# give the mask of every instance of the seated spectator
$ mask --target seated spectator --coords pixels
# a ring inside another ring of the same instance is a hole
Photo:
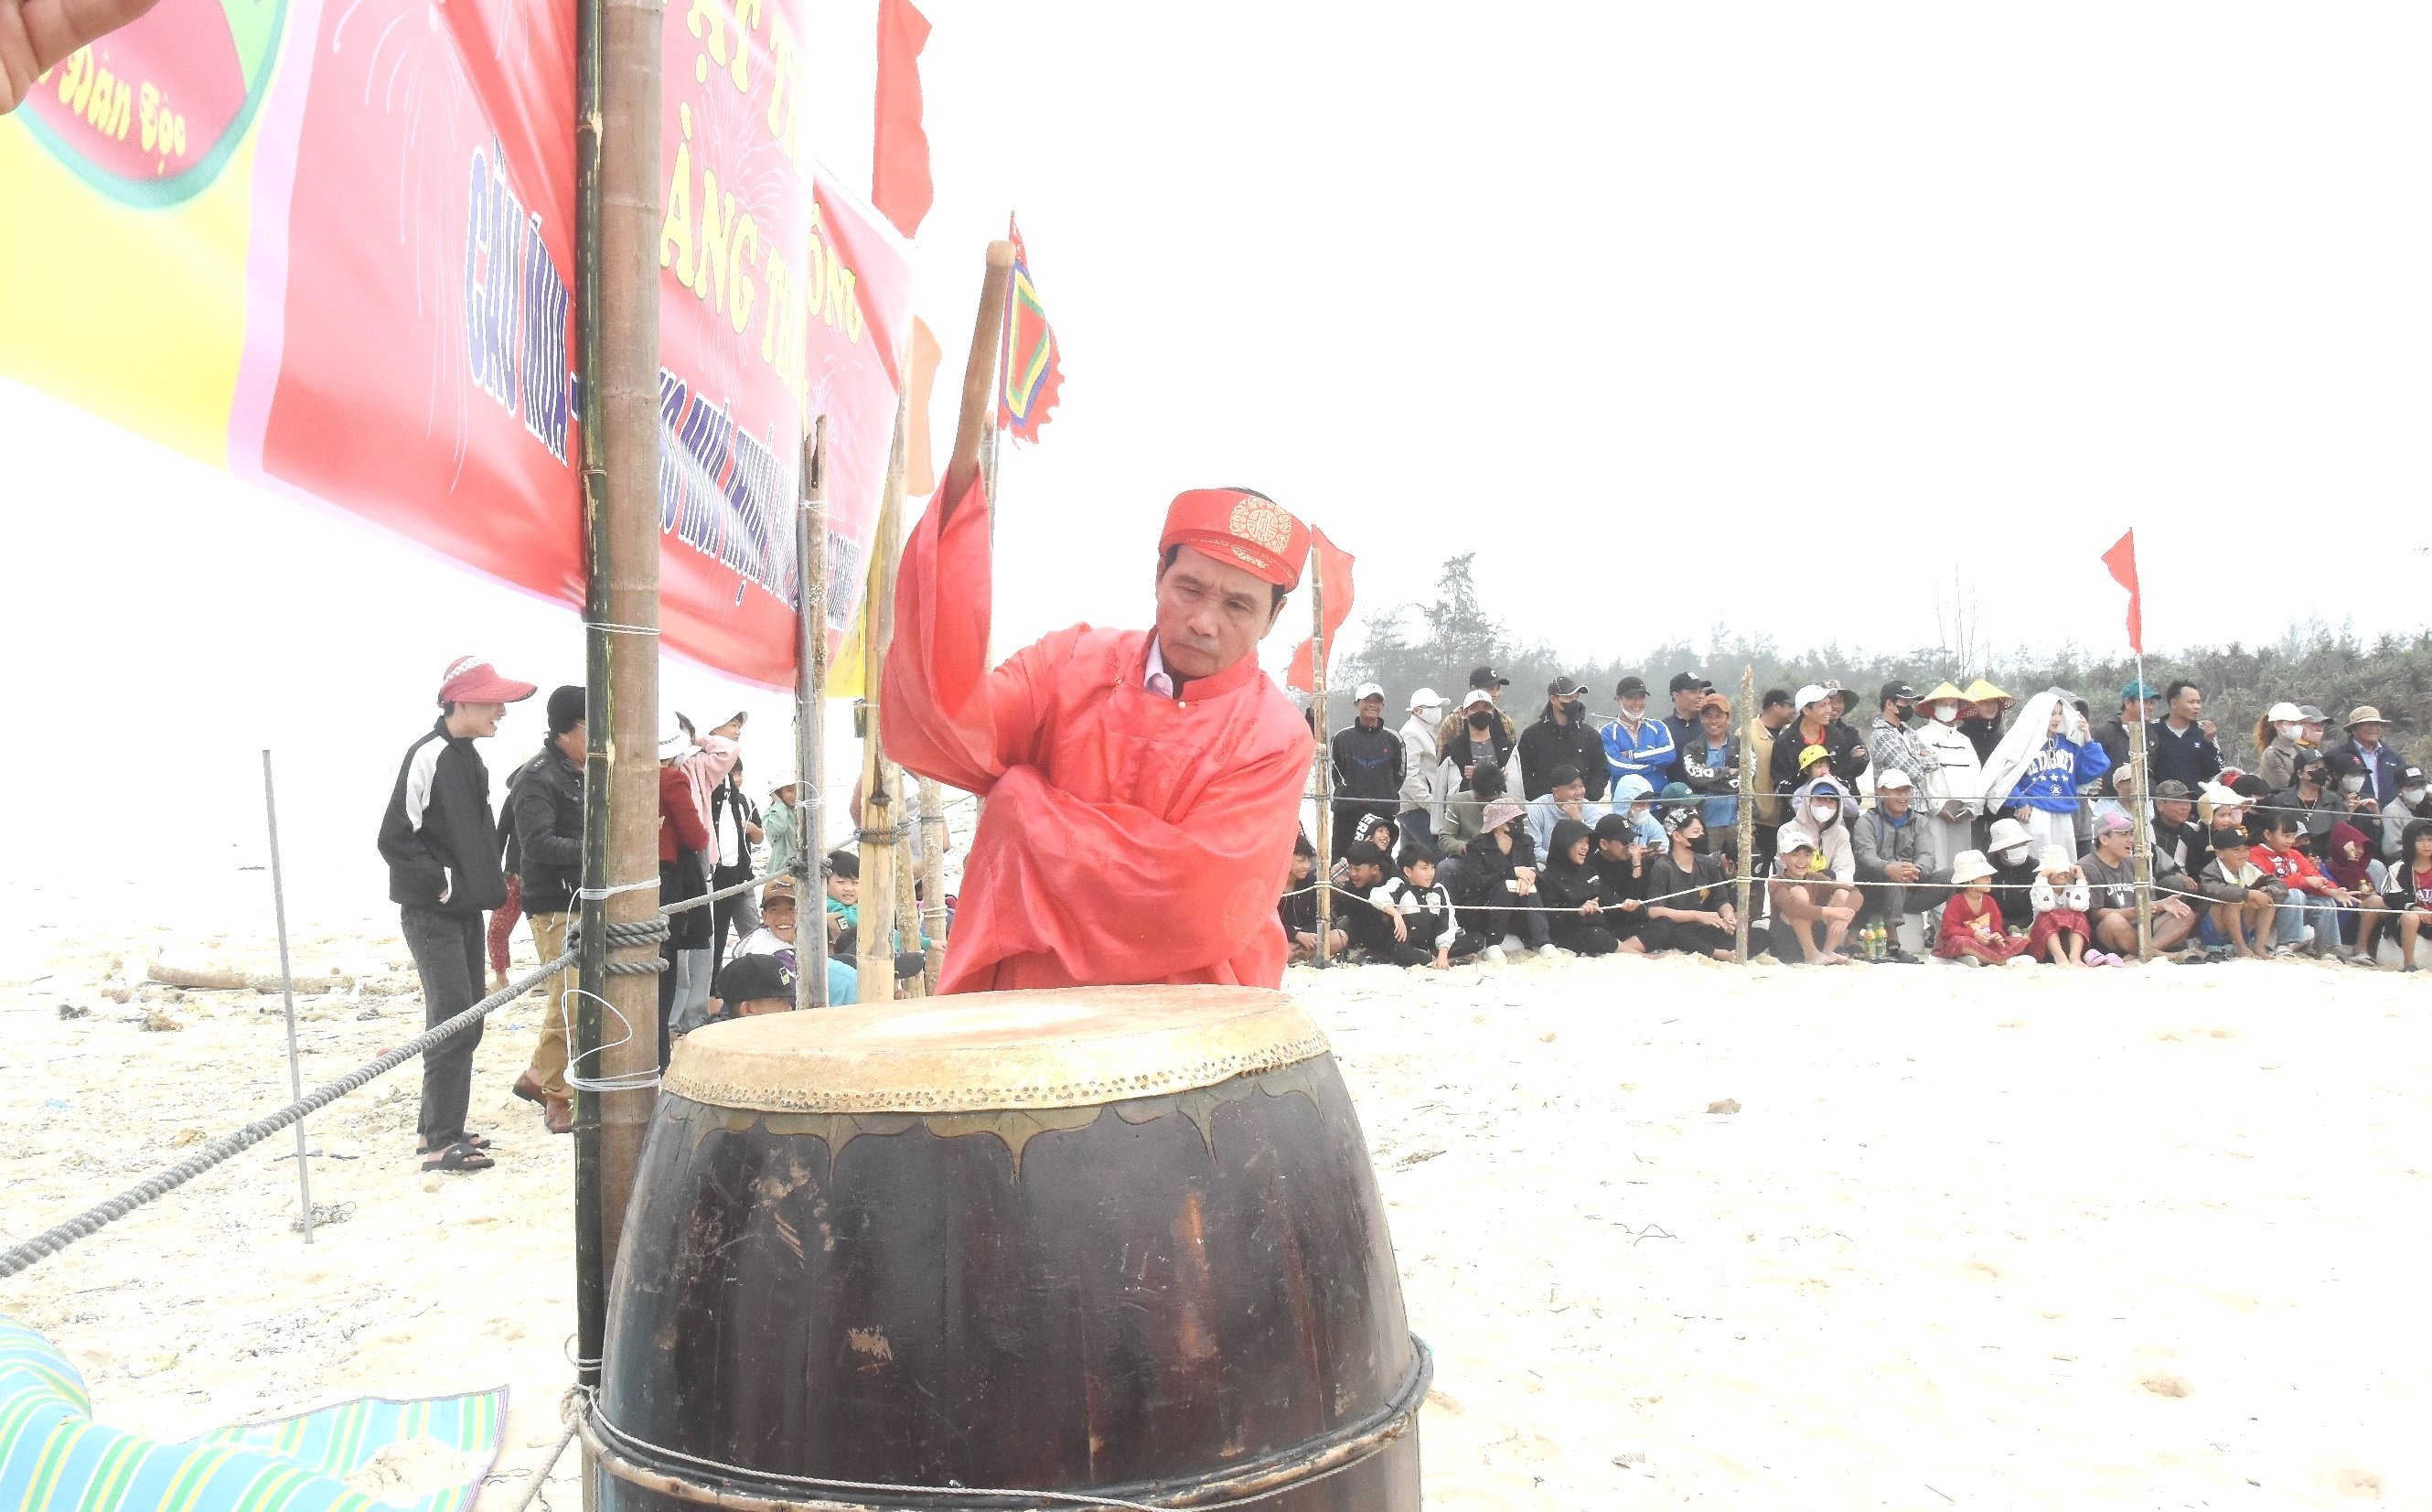
[[[1876,809],[1860,813],[1849,826],[1857,881],[1875,885],[1865,888],[1859,922],[1883,922],[1893,935],[1888,959],[1903,964],[1917,960],[1899,944],[1898,928],[1903,919],[1919,915],[1920,940],[1932,940],[1934,931],[1922,915],[1948,898],[1951,883],[1950,863],[1940,855],[1940,829],[1914,812],[1915,782],[1903,767],[1885,765],[1878,772]]]
[[[2261,755],[2256,771],[2268,788],[2275,791],[2293,787],[2301,755],[2319,753],[2310,739],[2299,705],[2286,701],[2274,704],[2256,722],[2253,738]]]
[[[2379,926],[2385,915],[2378,904],[2385,890],[2387,869],[2378,855],[2378,847],[2361,827],[2345,822],[2335,825],[2323,844],[2313,853],[2316,865],[2327,877],[2357,897],[2358,907],[2342,910],[2340,921],[2345,947],[2340,957],[2351,964],[2373,965]]]
[[[2341,819],[2361,828],[2377,833],[2382,806],[2371,793],[2362,759],[2353,751],[2342,748],[2325,753],[2324,758],[2328,772],[2326,785],[2339,802]]]
[[[2026,827],[2018,819],[2003,817],[1990,825],[1987,860],[1996,868],[1990,889],[1994,901],[2001,907],[2006,929],[2022,937],[2032,929],[2035,916],[2031,893],[2038,874],[2035,848]]]
[[[1842,964],[1850,960],[1840,949],[1851,928],[1858,909],[1857,889],[1841,885],[1829,874],[1814,835],[1796,824],[1784,824],[1778,836],[1773,875],[1766,886],[1771,918],[1770,947],[1777,958],[1788,963]]]
[[[2390,926],[2398,943],[2402,971],[2417,971],[2415,945],[2427,917],[2432,917],[2432,819],[2410,822],[2403,835],[2401,853],[2389,868],[2383,897],[2384,908],[2390,911]]]
[[[1294,963],[1311,962],[1319,957],[1319,903],[1315,879],[1315,849],[1306,833],[1297,834],[1286,891],[1278,901],[1278,914],[1288,940],[1290,960]],[[1342,955],[1349,944],[1347,933],[1330,920],[1326,935],[1326,954],[1329,958]]]
[[[1611,813],[1625,819],[1641,843],[1661,850],[1663,837],[1653,794],[1643,778],[1633,774],[1615,785]]]
[[[1551,858],[1551,835],[1558,823],[1566,818],[1590,827],[1607,811],[1604,806],[1586,801],[1584,775],[1572,766],[1557,766],[1548,773],[1550,784],[1548,791],[1528,804],[1528,824],[1529,835],[1539,855]]]
[[[2226,771],[2221,774],[2228,781],[2206,783],[2201,793],[2200,815],[2211,833],[2226,829],[2236,829],[2248,836],[2250,846],[2255,837],[2254,809],[2264,792],[2243,790],[2237,783],[2257,790],[2263,788],[2259,778],[2251,778],[2241,773]]]
[[[1737,918],[1719,857],[1700,851],[1697,843],[1705,831],[1705,821],[1698,806],[1684,806],[1664,815],[1668,849],[1650,868],[1647,926],[1641,938],[1647,952],[1675,951],[1709,956],[1720,961],[1735,960]]]
[[[1372,898],[1384,882],[1388,857],[1374,844],[1356,841],[1342,858],[1341,879],[1333,898],[1335,919],[1344,931],[1350,952],[1361,959],[1391,960],[1392,948],[1406,934],[1399,914],[1376,908]]]
[[[1681,744],[1679,767],[1681,782],[1702,800],[1697,806],[1703,820],[1701,834],[1713,841],[1713,848],[1727,857],[1734,854],[1742,743],[1731,729],[1733,708],[1730,699],[1714,691],[1702,696],[1695,727]]]
[[[1511,683],[1492,667],[1478,667],[1469,675],[1466,693],[1456,709],[1444,720],[1437,732],[1437,746],[1440,756],[1453,756],[1457,739],[1465,739],[1476,731],[1486,730],[1497,737],[1505,756],[1509,756],[1516,741],[1519,731],[1510,716],[1500,708],[1501,690]],[[1474,722],[1475,712],[1481,706],[1491,712],[1484,724]],[[1503,757],[1497,757],[1495,765],[1503,765]],[[1465,767],[1470,763],[1464,758],[1461,764]]]
[[[2090,892],[2088,912],[2093,946],[2121,960],[2138,955],[2133,821],[2126,813],[2110,812],[2095,821],[2093,848],[2078,864]],[[2159,953],[2177,951],[2197,927],[2198,914],[2187,896],[2194,884],[2158,854],[2154,858],[2154,894],[2152,911],[2153,944]]]
[[[1619,938],[1605,926],[1606,890],[1602,875],[1591,865],[1592,833],[1588,825],[1574,818],[1564,817],[1554,825],[1546,860],[1538,877],[1537,892],[1545,909],[1553,943],[1562,949],[1588,956],[1609,955],[1619,949]]]
[[[1559,677],[1549,682],[1545,710],[1519,739],[1517,749],[1525,799],[1532,800],[1543,795],[1551,786],[1551,773],[1558,767],[1574,767],[1585,780],[1587,799],[1600,802],[1609,783],[1605,747],[1597,731],[1588,721],[1583,687],[1570,677]]]
[[[2318,960],[2344,953],[2340,910],[2357,906],[2356,896],[2324,876],[2303,848],[2308,840],[2302,816],[2281,809],[2266,817],[2264,841],[2251,849],[2250,858],[2258,869],[2278,880],[2287,894],[2276,909],[2272,936],[2272,954],[2292,954],[2305,947]]]
[[[1482,816],[1490,808],[1506,798],[1506,776],[1499,767],[1488,766],[1478,769],[1472,787],[1453,794],[1445,801],[1444,820],[1439,831],[1437,848],[1442,857],[1462,856],[1476,837],[1483,832]]]
[[[2199,932],[2217,959],[2230,955],[2258,960],[2266,959],[2275,911],[2287,892],[2280,883],[2251,862],[2249,840],[2240,828],[2216,828],[2209,839],[2213,856],[2198,877],[2199,888],[2210,904],[2209,915]]]
[[[1647,846],[1629,817],[1620,813],[1609,813],[1598,819],[1593,831],[1595,844],[1590,862],[1604,881],[1607,905],[1601,923],[1615,937],[1623,953],[1643,954],[1647,948],[1642,939],[1647,920],[1644,901],[1648,890],[1648,876],[1658,849]]]
[[[2407,855],[2403,841],[2407,827],[2419,821],[2432,820],[2432,790],[2427,790],[2424,770],[2409,763],[2401,768],[2396,778],[2395,794],[2380,811],[2380,858],[2394,863]]]
[[[2155,785],[2151,818],[2151,835],[2157,878],[2165,865],[2184,873],[2192,883],[2209,858],[2208,832],[2197,822],[2195,795],[2186,783],[2166,779]]]
[[[709,1013],[711,1019],[753,1016],[793,1011],[796,1006],[796,970],[770,954],[737,954],[718,972],[714,983]]]
[[[2024,948],[2024,937],[2009,934],[2001,908],[1990,892],[1996,870],[1984,854],[1973,849],[1961,852],[1953,862],[1952,876],[1957,890],[1944,908],[1933,955],[1971,966],[2004,963]]]
[[[1461,932],[1449,892],[1435,880],[1436,861],[1432,853],[1414,842],[1405,846],[1397,858],[1400,879],[1378,886],[1370,899],[1377,909],[1393,912],[1397,926],[1394,943],[1385,950],[1385,959],[1406,967],[1426,966],[1445,969],[1456,960],[1466,960],[1479,952],[1480,941]]]
[[[1650,792],[1665,782],[1679,756],[1669,726],[1647,714],[1648,691],[1645,681],[1634,674],[1620,678],[1614,690],[1619,714],[1604,722],[1599,732],[1613,791],[1617,792],[1622,779],[1635,774],[1646,782]]]
[[[1401,838],[1395,822],[1379,814],[1361,814],[1353,835],[1351,844],[1337,854],[1330,874],[1331,879],[1337,888],[1351,888],[1364,898],[1374,888],[1354,888],[1347,858],[1352,848],[1362,843],[1372,846],[1385,861],[1390,861],[1398,849]]]
[[[761,889],[761,926],[735,945],[733,960],[756,954],[776,957],[789,972],[797,971],[798,910],[794,879],[788,875],[773,878]],[[857,1002],[858,979],[854,964],[832,951],[826,959],[827,1003],[833,1007]],[[847,881],[857,881],[857,858],[841,851],[838,855],[853,862],[856,875]]]
[[[2068,850],[2055,845],[2044,847],[2037,860],[2038,875],[2029,892],[2036,915],[2025,946],[2029,958],[2039,956],[2055,965],[2111,964],[2118,959],[2099,952],[2091,959],[2086,953],[2091,931],[2086,911],[2090,902],[2089,889]]]
[[[1984,768],[1988,803],[1996,812],[2006,807],[2022,821],[2036,850],[2056,846],[2068,857],[2076,856],[2080,786],[2101,777],[2108,769],[2108,757],[2092,739],[2088,722],[2063,689],[2050,688],[2031,699]]]
[[[1778,845],[1788,845],[1790,833],[1797,830],[1810,841],[1820,863],[1814,869],[1828,875],[1834,883],[1848,884],[1856,878],[1856,858],[1850,837],[1849,811],[1854,807],[1841,785],[1832,776],[1820,776],[1795,791]],[[1850,889],[1853,903],[1858,890]]]
[[[1499,797],[1486,806],[1478,834],[1461,858],[1444,864],[1447,884],[1465,914],[1470,931],[1486,943],[1480,954],[1490,962],[1500,963],[1505,959],[1502,940],[1522,941],[1544,956],[1555,953],[1547,916],[1540,907],[1536,890],[1538,856],[1523,824],[1525,810],[1520,805]]]
[[[2298,816],[2301,829],[2314,838],[2327,837],[2331,827],[2350,811],[2344,798],[2333,789],[2327,758],[2318,750],[2301,745],[2294,758],[2293,782],[2270,795],[2266,806],[2269,809],[2293,812]]]

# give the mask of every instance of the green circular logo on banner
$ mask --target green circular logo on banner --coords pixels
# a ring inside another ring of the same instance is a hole
[[[248,130],[267,86],[284,30],[288,0],[161,0],[152,10],[42,75],[22,112],[33,136],[93,187],[127,204],[148,208],[167,207],[190,198],[214,181]]]

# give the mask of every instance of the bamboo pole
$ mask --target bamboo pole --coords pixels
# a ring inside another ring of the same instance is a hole
[[[922,924],[924,945],[923,996],[937,994],[945,954],[947,911],[944,894],[944,856],[950,840],[939,783],[923,776],[919,782],[923,843],[921,859]]]
[[[895,874],[894,914],[909,949],[920,946],[921,923],[920,902],[916,888],[916,864],[913,839],[919,832],[920,817],[912,790],[905,781],[906,773],[890,765],[890,775],[895,784],[900,813],[897,827],[897,839],[893,846]],[[907,980],[908,996],[927,996],[925,953],[923,970]]]
[[[889,1001],[893,995],[900,824],[900,773],[885,758],[880,722],[885,650],[891,637],[906,461],[908,390],[899,399],[891,450],[871,552],[864,619],[861,801],[858,831],[860,874],[857,942],[857,998],[862,1003]]]
[[[797,1010],[828,1007],[826,917],[819,862],[824,854],[825,690],[827,668],[826,419],[822,415],[803,440],[796,545],[799,586],[796,708],[797,800],[796,805],[797,854],[793,868],[796,894]]]
[[[1742,721],[1738,798],[1735,809],[1736,860],[1735,956],[1743,964],[1748,960],[1752,889],[1755,782],[1754,748],[1746,732],[1758,717],[1752,664],[1744,664],[1738,712]]]
[[[2133,807],[2137,943],[2139,961],[2150,961],[2153,953],[2153,864],[2146,721],[2138,719],[2132,727],[2132,768],[2135,773],[2136,793]],[[2140,690],[2146,687],[2141,654],[2136,657],[2136,682]]]
[[[985,273],[963,383],[955,439],[936,507],[950,512],[983,467],[983,451],[994,431],[997,357],[1014,256],[1010,241],[996,241],[988,247]]]
[[[1332,796],[1331,792],[1330,744],[1326,715],[1327,679],[1323,576],[1314,562],[1310,570],[1312,629],[1311,707],[1316,747],[1315,758],[1318,799],[1315,847],[1316,914],[1318,938],[1316,963],[1321,968],[1330,964]]]
[[[659,374],[660,85],[663,13],[658,0],[578,0],[577,355],[581,484],[586,548],[585,647],[587,727],[580,972],[573,1063],[585,1080],[656,1071],[660,1026],[654,975],[608,973],[607,926],[656,917]],[[599,1384],[608,1282],[653,1096],[650,1089],[604,1094],[577,1088],[578,1378],[586,1387]],[[613,1040],[602,1026],[608,1012],[620,1021]]]

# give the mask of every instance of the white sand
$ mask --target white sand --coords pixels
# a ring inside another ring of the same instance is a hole
[[[2432,1233],[2432,994],[2423,980],[2293,963],[2137,971],[1735,968],[1627,959],[1407,974],[1377,967],[1292,977],[1326,1025],[1358,1099],[1393,1219],[1413,1324],[1436,1348],[1440,1373],[1423,1431],[1431,1507],[1579,1509],[1698,1502],[1747,1507],[2432,1505],[2432,1330],[2416,1286]],[[346,1398],[513,1387],[506,1448],[482,1505],[510,1507],[557,1433],[571,1330],[570,1147],[505,1091],[530,1043],[531,1011],[506,1012],[481,1047],[474,1112],[502,1145],[499,1170],[426,1181],[410,1156],[415,1074],[396,1073],[312,1123],[314,1198],[353,1207],[309,1249],[293,1232],[294,1168],[284,1136],[0,1288],[0,1309],[47,1332],[78,1361],[110,1421],[167,1436]],[[19,1239],[286,1097],[276,998],[152,990],[121,1006],[96,991],[111,953],[142,958],[94,926],[18,942],[0,1006],[0,1232]],[[298,970],[364,970],[363,995],[306,1006],[307,1081],[336,1074],[419,1027],[405,953],[374,921],[323,926],[300,949]],[[148,998],[187,1026],[173,1033],[136,1028]],[[549,1493],[560,1512],[577,1504],[567,1464]]]

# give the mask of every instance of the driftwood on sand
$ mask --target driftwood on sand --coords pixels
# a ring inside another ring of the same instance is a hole
[[[186,989],[211,990],[249,990],[259,994],[276,994],[282,990],[282,981],[276,972],[250,972],[211,965],[182,965],[167,963],[155,956],[147,964],[147,978],[154,983]],[[354,977],[344,974],[312,977],[296,977],[293,987],[299,996],[345,992],[354,987]]]

